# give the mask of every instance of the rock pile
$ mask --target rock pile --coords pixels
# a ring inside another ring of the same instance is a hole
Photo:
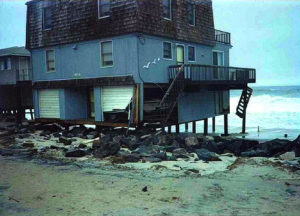
[[[24,123],[21,125],[13,125],[0,132],[0,144],[12,142],[12,137],[20,140],[28,139],[22,143],[22,148],[29,149],[33,152],[44,154],[48,151],[58,151],[66,157],[83,157],[89,155],[101,159],[108,157],[114,157],[116,161],[123,162],[136,162],[140,161],[153,162],[183,160],[191,160],[216,161],[220,160],[219,155],[226,154],[232,154],[239,157],[279,157],[283,160],[300,157],[300,136],[293,141],[277,139],[261,143],[255,140],[251,140],[232,138],[228,138],[217,136],[212,137],[195,134],[167,134],[161,131],[155,131],[147,129],[132,131],[127,136],[125,129],[107,130],[100,133],[93,129],[82,126],[65,129],[61,126],[57,124],[32,124]],[[41,149],[35,149],[35,143],[42,141],[55,140],[55,144]],[[92,145],[89,146],[83,143],[78,143],[78,138],[82,139],[91,140]],[[0,154],[8,154],[7,149],[0,148]],[[34,137],[33,134],[39,134],[39,138]],[[10,146],[12,149],[16,146]]]

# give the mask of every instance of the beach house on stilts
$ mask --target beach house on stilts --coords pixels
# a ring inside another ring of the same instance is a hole
[[[252,91],[247,85],[256,81],[256,69],[229,67],[229,51],[232,47],[230,33],[216,30],[214,24],[212,4],[211,0],[88,0],[32,0],[27,3],[27,36],[26,45],[32,54],[34,107],[37,120],[41,122],[59,122],[65,124],[92,124],[112,127],[143,126],[148,125],[162,127],[176,126],[178,132],[178,124],[193,122],[193,131],[196,132],[196,121],[205,120],[204,133],[207,133],[208,120],[217,116],[224,116],[224,133],[228,134],[228,115],[230,111],[230,90],[239,88],[243,91],[237,111],[238,116],[245,119],[247,107]]]

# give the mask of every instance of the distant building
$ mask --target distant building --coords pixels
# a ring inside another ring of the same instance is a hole
[[[207,123],[207,119],[225,114],[225,127],[227,123],[227,115],[230,111],[230,89],[244,89],[244,100],[240,103],[242,110],[237,112],[244,118],[249,97],[247,91],[251,93],[247,87],[247,83],[254,83],[256,79],[255,69],[237,68],[229,67],[229,51],[231,47],[230,33],[215,30],[211,0],[128,0],[124,1],[112,0],[64,1],[56,0],[32,0],[27,3],[27,28],[26,47],[31,51],[33,70],[34,105],[37,120],[47,122],[58,122],[74,124],[80,124],[91,123],[102,126],[125,126],[129,124],[135,126],[159,122],[160,127],[203,120]]]
[[[8,114],[17,113],[18,109],[23,117],[25,113],[25,109],[33,109],[32,94],[32,74],[30,56],[30,52],[23,47],[10,47],[12,48],[0,49],[0,110],[1,114]]]

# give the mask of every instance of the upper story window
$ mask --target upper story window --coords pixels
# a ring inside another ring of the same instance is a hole
[[[55,72],[55,51],[53,50],[46,50],[46,62],[47,72]]]
[[[172,59],[172,43],[168,42],[163,42],[163,58],[166,59]]]
[[[188,1],[187,6],[188,18],[188,22],[190,25],[195,26],[195,5],[189,2]]]
[[[113,45],[112,41],[104,41],[106,42],[101,42],[101,67],[109,67],[113,66]]]
[[[188,46],[188,61],[195,61],[196,60],[195,55],[195,47],[191,46]]]
[[[9,58],[5,58],[1,60],[0,61],[0,70],[11,70],[11,58],[7,57]]]
[[[109,17],[110,15],[110,0],[98,0],[98,16],[99,20],[101,18]]]
[[[170,20],[172,19],[172,0],[162,0],[163,12],[163,18]]]
[[[52,14],[51,7],[45,7],[47,8],[43,8],[43,28],[44,30],[48,30],[51,29],[52,25]]]

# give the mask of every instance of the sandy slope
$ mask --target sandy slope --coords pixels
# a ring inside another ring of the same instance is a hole
[[[235,165],[231,166],[232,170],[216,172],[205,176],[180,171],[168,170],[160,166],[136,169],[102,167],[96,168],[80,168],[67,165],[59,166],[40,164],[35,162],[12,159],[5,159],[0,157],[0,215],[7,216],[23,216],[52,215],[59,216],[70,215],[74,216],[89,215],[102,216],[107,215],[144,215],[226,215],[299,215],[300,209],[300,176],[278,166],[275,166],[265,159],[239,159]],[[148,192],[141,192],[144,186],[148,186]]]

